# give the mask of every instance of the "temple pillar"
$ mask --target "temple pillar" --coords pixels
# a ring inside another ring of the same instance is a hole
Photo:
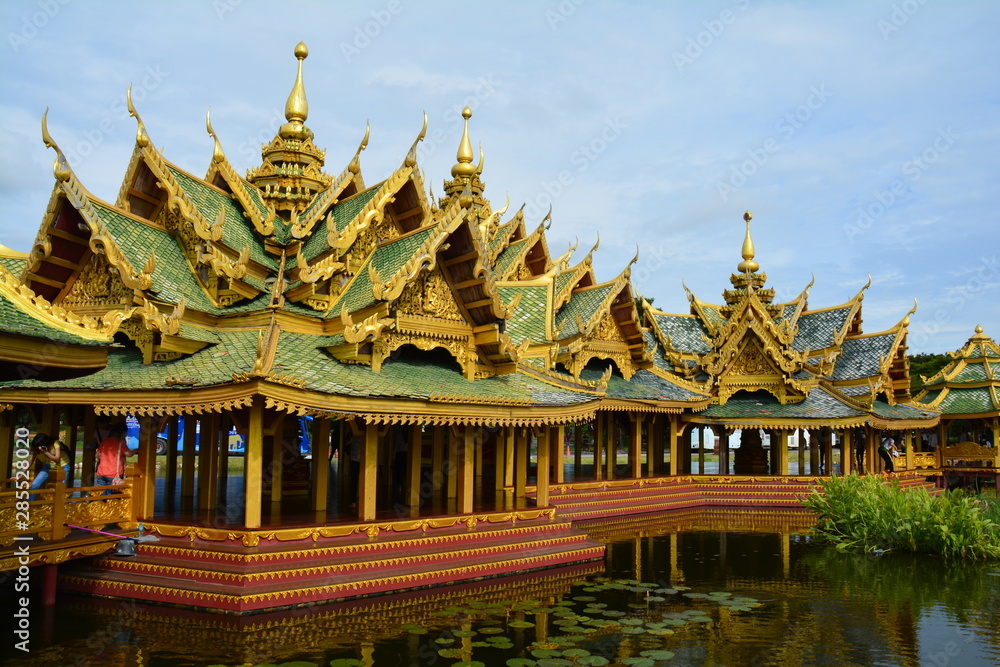
[[[232,419],[228,413],[222,413],[219,417],[219,438],[220,440],[218,452],[217,470],[217,482],[218,488],[222,493],[224,505],[228,505],[228,476],[229,454],[229,434],[232,424]]]
[[[183,440],[183,449],[181,469],[181,498],[194,498],[195,492],[195,467],[197,428],[197,418],[193,415],[188,415],[185,421]]]
[[[406,472],[406,481],[404,493],[413,516],[419,514],[422,465],[423,443],[423,430],[420,425],[416,424],[410,427],[410,434],[407,453]]]
[[[640,415],[636,415],[630,420],[629,439],[629,454],[630,474],[631,478],[636,479],[642,478],[642,432],[643,417]]]
[[[670,459],[669,466],[669,475],[676,476],[679,472],[678,468],[679,452],[679,442],[680,416],[669,416],[667,421]]]
[[[447,469],[446,450],[447,426],[435,425],[432,432],[432,452],[431,463],[432,467],[431,472],[432,484],[435,494],[440,495],[441,488],[446,488],[449,474]]]
[[[705,474],[705,455],[706,449],[705,444],[705,426],[699,425],[697,430],[698,434],[698,452],[699,474]],[[713,429],[712,432],[713,442],[715,438],[715,433]],[[713,443],[713,450],[714,448],[714,442]],[[721,449],[720,451],[720,457],[721,455]]]
[[[604,465],[603,461],[604,453],[603,430],[603,413],[595,412],[594,419],[592,423],[593,451],[593,479],[598,482],[604,478]]]
[[[855,444],[853,436],[853,429],[844,428],[841,434],[841,475],[849,475],[853,471]]]
[[[512,426],[505,427],[503,438],[504,444],[504,461],[503,488],[514,487],[515,463],[515,439],[516,427]]]
[[[470,514],[473,510],[473,504],[475,445],[475,431],[473,426],[465,425],[456,441],[457,448],[456,468],[457,476],[456,483],[457,513],[462,514]]]
[[[549,506],[549,458],[550,446],[549,429],[545,427],[539,427],[537,435],[538,439],[537,456],[536,495],[536,506],[541,507]]]
[[[328,506],[329,480],[330,466],[329,454],[331,425],[329,417],[316,417],[313,422],[313,434],[311,434],[312,450],[310,492],[310,508],[315,513],[326,513]]]
[[[447,462],[446,466],[447,474],[447,497],[449,501],[457,498],[458,458],[459,442],[461,438],[461,434],[456,426],[452,426],[447,427],[448,433]]]
[[[72,487],[74,481],[78,454],[77,443],[79,427],[79,419],[77,418],[78,406],[68,406],[67,411],[67,437],[65,444],[69,448],[71,465],[70,470],[70,475],[65,481],[67,487]]]
[[[263,455],[263,412],[262,397],[255,396],[250,406],[244,455],[244,489],[245,527],[253,529],[261,527]],[[193,435],[195,419],[189,417],[185,426],[184,468],[187,469],[189,460],[193,464],[194,439]],[[182,476],[182,489],[192,477],[185,472]]]
[[[376,424],[368,422],[365,427],[361,449],[360,473],[358,483],[358,495],[357,504],[359,521],[373,521],[376,515],[377,480],[378,460],[378,428]]]
[[[216,506],[216,500],[218,465],[218,445],[219,413],[209,413],[203,421],[200,435],[199,456],[198,503],[199,511],[213,510]]]
[[[914,452],[914,435],[912,430],[907,430],[904,432],[905,452],[905,462],[906,470],[911,471],[913,470]]]
[[[156,456],[155,447],[157,422],[155,418],[146,418],[140,421],[140,440],[137,463],[138,480],[134,480],[132,492],[133,514],[139,520],[147,520],[152,518],[154,511],[154,505],[156,478]]]
[[[583,437],[583,426],[580,422],[574,425],[573,438],[573,453],[574,457],[573,470],[573,477],[574,481],[581,481],[582,475]]]
[[[805,463],[806,459],[806,433],[804,429],[797,429],[796,431],[798,446],[797,452],[798,456],[798,475],[802,476],[806,474],[806,467]]]
[[[165,495],[171,502],[174,497],[176,489],[178,472],[177,467],[178,460],[177,441],[177,416],[172,416],[168,418],[166,426],[167,438],[167,450],[165,456],[166,473],[165,474]]]
[[[730,475],[729,454],[729,441],[730,435],[727,429],[723,429],[720,437],[719,438],[719,469],[718,473],[721,475]]]
[[[524,427],[514,427],[515,471],[514,487],[515,491],[515,498],[524,498],[526,493],[528,461],[529,457],[529,447],[530,437],[528,429]]]
[[[549,435],[551,442],[551,446],[553,469],[554,474],[551,478],[556,484],[563,484],[565,481],[565,426],[550,427]]]
[[[778,456],[777,475],[788,476],[789,472],[789,443],[790,431],[787,429],[782,429],[778,431],[778,447],[777,452]]]
[[[615,470],[617,465],[618,445],[617,439],[618,431],[618,422],[616,413],[606,413],[605,417],[606,445],[605,451],[606,461],[606,480],[612,480],[616,478]]]
[[[95,459],[96,449],[100,443],[96,441],[96,426],[97,422],[95,413],[92,406],[84,408],[84,436],[83,440],[84,444],[82,456],[82,465],[80,483],[81,486],[89,486],[93,485],[94,481]]]
[[[481,480],[483,476],[483,446],[485,438],[485,434],[481,428],[475,428],[473,437],[474,476],[476,480],[476,487],[481,487]]]

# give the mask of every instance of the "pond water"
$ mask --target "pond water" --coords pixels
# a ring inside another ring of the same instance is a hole
[[[97,666],[318,665],[322,667],[438,665],[692,665],[983,666],[1000,664],[1000,563],[948,564],[937,558],[887,555],[876,558],[843,554],[810,541],[807,517],[793,511],[776,514],[728,509],[666,514],[588,522],[582,527],[609,545],[604,563],[358,601],[241,618],[60,594],[58,606],[48,614],[33,605],[31,654],[14,652],[8,634],[0,653],[5,664]],[[14,596],[9,584],[2,591],[6,615]]]

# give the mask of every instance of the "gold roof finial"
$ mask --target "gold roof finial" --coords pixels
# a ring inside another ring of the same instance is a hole
[[[752,215],[750,211],[745,211],[743,218],[746,224],[746,233],[742,248],[742,256],[744,261],[738,265],[738,271],[743,273],[749,272],[754,274],[759,268],[759,264],[753,260],[755,255],[755,250],[750,231],[750,222],[752,219]]]
[[[982,334],[984,330],[982,326],[981,325],[977,325],[975,328],[975,333],[978,334]]]
[[[462,115],[465,120],[462,138],[457,153],[457,164],[453,166],[451,173],[454,178],[464,177],[469,178],[477,172],[477,167],[472,162],[474,155],[471,142],[468,131],[468,120],[472,115],[472,111],[470,107],[466,106],[462,111]]]
[[[309,131],[303,124],[308,115],[308,106],[302,76],[302,62],[308,55],[308,49],[304,42],[299,42],[294,49],[294,54],[298,61],[296,80],[285,106],[285,117],[288,122],[282,126],[279,132],[280,136],[285,139],[303,139],[308,137]]]

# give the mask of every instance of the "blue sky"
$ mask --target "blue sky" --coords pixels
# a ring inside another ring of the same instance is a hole
[[[427,112],[431,124],[419,158],[427,181],[439,196],[460,139],[462,106],[472,106],[471,137],[486,150],[485,191],[498,208],[509,193],[513,211],[523,203],[532,227],[553,207],[549,249],[557,256],[578,239],[581,257],[601,234],[595,265],[599,281],[614,278],[641,247],[632,278],[639,292],[669,312],[688,312],[682,281],[701,299],[717,303],[740,259],[744,209],[752,210],[757,259],[782,301],[796,296],[815,275],[809,306],[819,308],[843,303],[873,277],[864,301],[865,332],[893,327],[919,299],[909,332],[911,353],[957,350],[981,323],[994,339],[1000,338],[1000,39],[999,2],[600,2],[589,0],[534,2],[256,2],[248,0],[125,3],[72,0],[7,0],[0,5],[2,79],[0,83],[0,243],[26,252],[32,243],[52,189],[51,152],[41,143],[39,118],[48,106],[50,130],[88,190],[114,202],[133,146],[136,125],[124,109],[128,84],[152,140],[171,161],[200,176],[206,172],[213,148],[203,123],[207,108],[230,161],[242,172],[260,163],[259,147],[276,133],[296,70],[292,49],[302,39],[311,51],[304,65],[310,126],[333,174],[347,165],[370,120],[371,140],[361,159],[365,180],[375,184],[401,163]]]

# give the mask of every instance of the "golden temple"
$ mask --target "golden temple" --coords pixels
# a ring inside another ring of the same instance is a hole
[[[207,119],[213,153],[203,178],[169,162],[155,146],[130,97],[127,106],[137,125],[135,147],[115,203],[102,201],[82,185],[42,119],[43,142],[55,152],[53,193],[31,252],[0,251],[0,404],[0,466],[15,475],[19,459],[18,428],[64,435],[79,469],[78,486],[92,483],[95,453],[87,446],[101,416],[139,421],[138,459],[114,501],[95,500],[97,491],[70,493],[62,479],[32,502],[35,524],[17,526],[14,489],[0,493],[0,557],[8,568],[15,536],[31,534],[54,545],[70,538],[71,526],[148,530],[159,539],[127,563],[106,558],[64,575],[66,588],[243,613],[591,561],[602,556],[603,546],[572,526],[573,520],[698,505],[789,505],[817,476],[874,467],[879,432],[898,432],[906,445],[905,468],[919,485],[945,461],[924,467],[922,431],[939,426],[939,409],[911,400],[906,340],[911,310],[886,332],[862,331],[863,287],[845,304],[811,310],[806,289],[788,303],[777,303],[756,258],[748,211],[741,260],[718,306],[689,295],[690,313],[670,315],[637,298],[628,264],[612,279],[600,283],[591,265],[596,246],[581,259],[550,254],[545,235],[551,220],[527,220],[523,210],[495,209],[486,195],[483,155],[475,162],[466,107],[456,162],[438,200],[431,198],[416,159],[427,119],[391,174],[369,186],[361,174],[369,130],[337,176],[325,172],[326,152],[316,146],[308,121],[303,66],[309,50],[296,45],[297,72],[278,134],[262,148],[262,163],[240,176]],[[97,540],[40,552],[37,563],[54,564],[108,550]],[[705,464],[711,439],[719,450],[716,470]],[[810,433],[809,445],[790,446],[796,431]],[[304,435],[312,444],[308,456],[298,445]],[[738,449],[728,445],[737,430],[743,435]]]

